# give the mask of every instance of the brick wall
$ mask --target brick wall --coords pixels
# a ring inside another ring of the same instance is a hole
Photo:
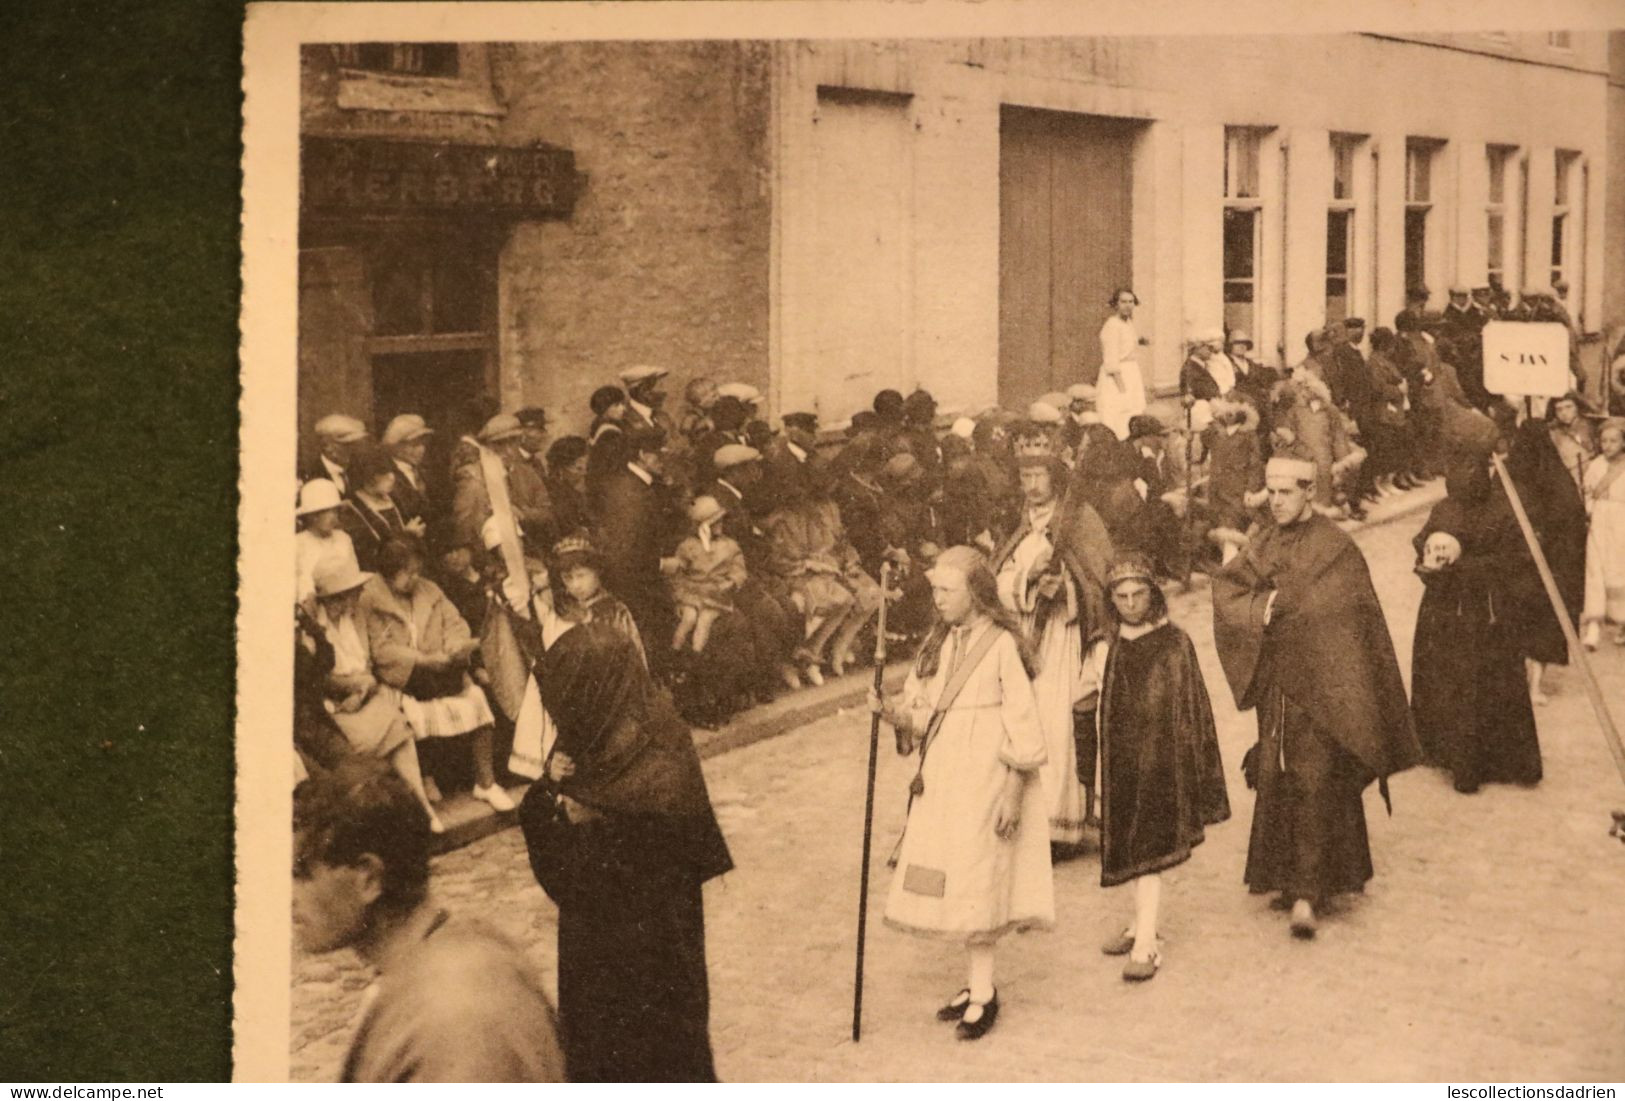
[[[563,426],[585,427],[587,396],[626,366],[648,362],[671,368],[669,408],[678,409],[684,382],[699,374],[766,387],[771,204],[768,146],[770,54],[763,43],[526,44],[492,47],[492,67],[499,98],[508,109],[500,131],[505,142],[543,140],[570,148],[588,181],[571,222],[516,226],[502,258],[501,347],[504,404],[539,403],[556,412]]]

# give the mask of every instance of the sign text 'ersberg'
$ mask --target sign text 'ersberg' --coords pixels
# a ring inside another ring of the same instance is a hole
[[[302,142],[301,179],[306,209],[314,213],[329,212],[366,216],[396,217],[430,213],[523,219],[568,217],[581,184],[571,151],[544,145],[513,147],[307,136]]]

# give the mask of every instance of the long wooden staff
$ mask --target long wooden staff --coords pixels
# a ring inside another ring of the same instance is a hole
[[[868,895],[871,855],[872,825],[881,716],[877,713],[871,715],[871,722],[860,878],[852,1033],[853,1042],[860,1042]],[[878,698],[882,693],[886,656],[886,620],[887,598],[890,586],[891,563],[885,560],[880,567],[880,585],[882,598],[877,622],[874,660],[873,691]]]
[[[1625,749],[1580,641],[1518,492],[1509,475],[1500,455],[1492,452],[1492,461],[1529,547],[1553,609],[1565,634],[1571,653],[1577,657],[1589,698],[1621,777],[1625,782]]]

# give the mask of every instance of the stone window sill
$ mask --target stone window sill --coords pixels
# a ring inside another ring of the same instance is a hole
[[[426,112],[501,117],[505,112],[488,87],[458,78],[399,76],[355,70],[345,70],[341,77],[337,101],[339,108],[394,112]]]

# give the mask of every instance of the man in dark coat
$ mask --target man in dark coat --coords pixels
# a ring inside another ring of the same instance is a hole
[[[747,580],[735,594],[735,603],[752,630],[759,674],[753,687],[759,697],[771,697],[776,678],[792,689],[801,685],[791,657],[802,636],[803,616],[792,599],[788,586],[771,572],[772,547],[755,509],[764,472],[760,452],[743,444],[729,444],[710,457],[717,478],[701,492],[714,498],[727,512],[718,530],[738,543],[747,566]]]
[[[605,588],[624,603],[637,625],[641,636],[652,643],[672,637],[675,626],[675,611],[664,583],[664,571],[674,568],[673,552],[683,529],[677,504],[663,475],[665,434],[661,429],[644,427],[628,433],[627,447],[632,456],[621,469],[604,478],[602,504],[592,542],[603,551]],[[652,671],[664,673],[671,650],[653,643],[647,648]]]
[[[391,420],[381,438],[381,444],[389,450],[397,471],[397,477],[391,495],[404,520],[423,519],[426,523],[435,524],[440,520],[438,503],[431,500],[431,491],[423,469],[428,439],[434,432],[420,415],[407,413],[399,415]]]
[[[740,398],[730,395],[721,395],[710,406],[710,427],[699,435],[694,442],[694,467],[698,485],[703,485],[716,475],[711,459],[722,448],[732,445],[746,445],[745,426],[750,417],[750,409]]]
[[[771,480],[797,494],[811,490],[813,483],[824,478],[824,465],[817,452],[818,416],[813,412],[792,412],[782,417],[783,431],[761,454],[770,474]]]
[[[1280,903],[1292,907],[1292,933],[1305,938],[1315,935],[1317,904],[1338,893],[1360,890],[1373,873],[1362,800],[1363,789],[1377,779],[1386,798],[1386,777],[1419,763],[1421,756],[1392,642],[1363,556],[1350,536],[1312,509],[1316,472],[1313,460],[1277,453],[1265,471],[1272,523],[1255,533],[1248,548],[1213,578],[1215,642],[1239,709],[1257,709],[1260,739],[1244,760],[1244,769],[1257,794],[1245,879],[1253,893],[1281,892]]]
[[[941,447],[937,436],[935,424],[937,405],[933,396],[923,388],[911,393],[904,401],[904,426],[902,437],[907,447],[921,464],[928,482],[934,482],[938,476],[942,460]]]
[[[1167,454],[1167,430],[1157,418],[1147,413],[1130,418],[1128,445],[1135,453],[1139,481],[1144,485],[1144,516],[1149,545],[1140,549],[1151,557],[1165,578],[1179,578],[1185,575],[1190,554],[1179,512],[1171,501],[1179,501],[1181,510],[1189,504],[1183,501],[1183,483],[1177,483],[1173,460]]]
[[[318,478],[331,480],[344,495],[352,490],[345,472],[352,452],[357,445],[367,440],[368,434],[364,425],[358,419],[342,414],[330,414],[317,421],[314,427],[317,453],[299,469],[300,482]]]

